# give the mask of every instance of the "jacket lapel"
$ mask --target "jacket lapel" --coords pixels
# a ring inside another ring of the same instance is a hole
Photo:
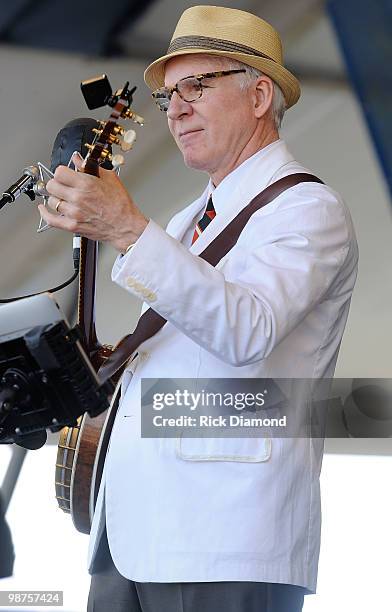
[[[167,229],[167,233],[181,242],[184,237],[184,235],[191,225],[195,225],[196,222],[200,215],[205,203],[208,186],[200,197],[189,205],[174,218],[173,219]]]

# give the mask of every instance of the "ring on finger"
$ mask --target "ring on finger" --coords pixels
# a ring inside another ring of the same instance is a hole
[[[60,212],[59,209],[60,204],[64,201],[61,199],[59,199],[55,207],[55,211],[60,214],[62,213]]]

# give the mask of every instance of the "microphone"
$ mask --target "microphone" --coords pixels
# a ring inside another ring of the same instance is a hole
[[[84,156],[85,144],[91,144],[95,137],[94,129],[99,128],[99,122],[91,118],[79,118],[68,122],[60,131],[57,135],[54,143],[51,155],[51,165],[49,173],[47,168],[40,162],[25,168],[20,178],[2,193],[0,200],[0,211],[7,203],[13,203],[22,193],[26,193],[31,200],[34,200],[36,195],[41,196],[48,197],[45,187],[46,185],[42,175],[42,170],[46,171],[49,179],[51,177],[58,165],[70,165],[73,152],[79,152]],[[112,170],[112,166],[108,160],[103,166]]]
[[[54,173],[58,165],[70,166],[73,153],[78,152],[84,157],[86,144],[91,144],[96,137],[96,130],[101,126],[97,120],[90,118],[77,118],[67,123],[57,134],[52,150],[49,170],[40,162],[25,168],[20,178],[5,191],[0,199],[0,211],[7,203],[13,203],[22,193],[26,193],[30,199],[34,200],[36,195],[46,198],[50,195],[46,192],[46,185],[43,174],[45,173],[50,178]],[[80,236],[75,235],[73,242],[73,259],[75,272],[79,271],[80,257]],[[108,169],[114,168],[108,159],[102,166]],[[37,231],[44,231],[48,226],[41,228],[41,224]]]
[[[35,185],[40,180],[40,174],[38,166],[33,165],[24,169],[22,176],[5,191],[4,191],[0,200],[0,209],[8,203],[12,203],[23,193],[27,193],[32,200],[36,196],[30,192],[33,190]]]

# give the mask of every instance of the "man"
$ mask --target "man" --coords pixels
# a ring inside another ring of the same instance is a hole
[[[200,6],[187,9],[179,21],[167,54],[149,65],[144,76],[160,108],[167,111],[168,126],[188,166],[208,173],[210,180],[202,195],[173,218],[166,231],[143,215],[114,173],[103,170],[99,179],[60,167],[48,185],[51,207],[61,213],[60,217],[40,207],[42,215],[50,225],[111,243],[119,252],[112,279],[168,320],[164,328],[143,343],[129,361],[123,378],[122,399],[114,426],[92,528],[90,554],[93,576],[88,609],[92,611],[211,612],[295,612],[302,609],[304,592],[315,592],[319,549],[320,513],[319,484],[322,450],[321,439],[205,438],[140,438],[140,378],[320,378],[332,377],[347,316],[357,268],[357,247],[349,212],[337,193],[315,180],[294,186],[252,215],[235,245],[215,268],[197,256],[257,194],[284,176],[305,171],[291,155],[277,133],[284,109],[294,105],[301,94],[297,80],[282,64],[280,37],[270,25],[249,13],[232,9]]]

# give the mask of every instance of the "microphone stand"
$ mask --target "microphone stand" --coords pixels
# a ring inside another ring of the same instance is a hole
[[[27,453],[27,449],[13,444],[11,448],[12,452],[12,456],[7,469],[0,491],[4,514],[6,514],[9,505]]]

